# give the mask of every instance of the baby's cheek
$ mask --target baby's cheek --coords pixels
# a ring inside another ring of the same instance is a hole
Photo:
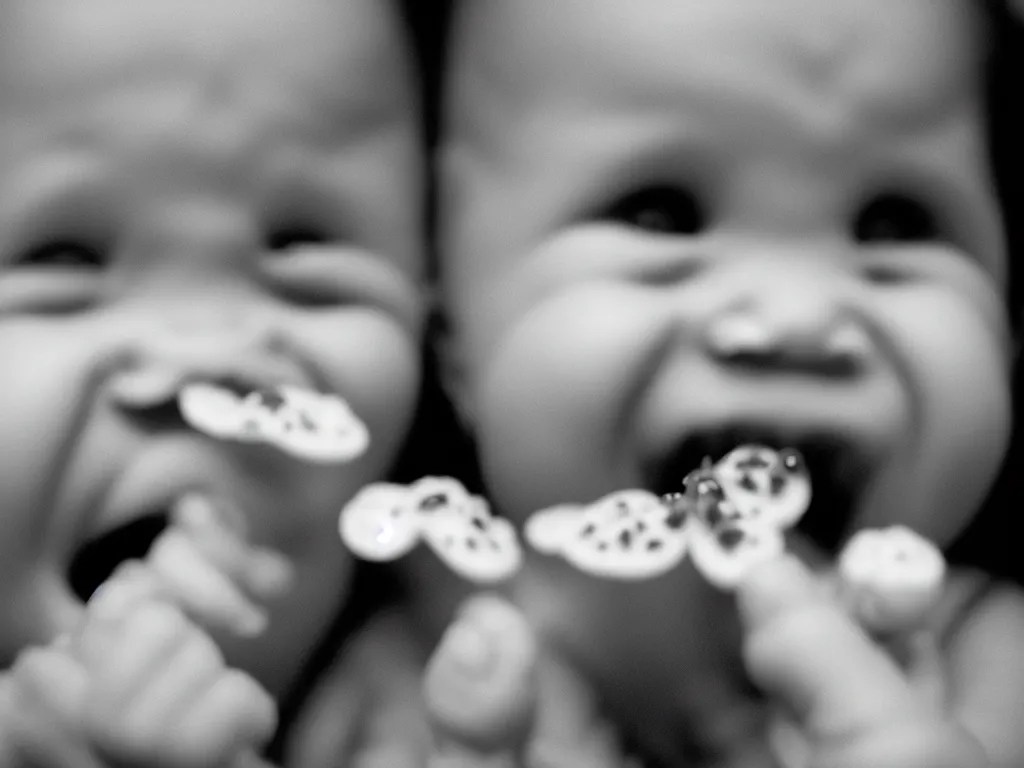
[[[419,337],[382,312],[353,310],[350,317],[312,318],[301,324],[297,331],[313,361],[333,389],[344,398],[370,431],[370,443],[362,465],[376,468],[368,471],[383,473],[400,449],[413,416],[421,378],[421,366]],[[368,481],[382,478],[369,476]]]
[[[657,308],[642,292],[625,285],[603,285],[567,290],[519,315],[489,351],[473,377],[477,385],[473,406],[484,467],[497,506],[505,510],[511,499],[525,513],[561,500],[590,501],[600,493],[628,486],[632,479],[621,456],[627,445],[631,412],[651,370],[650,363],[666,333],[671,332]]]
[[[909,473],[897,481],[911,497],[902,505],[901,521],[939,542],[947,542],[977,511],[1002,462],[1008,440],[1011,418],[1008,365],[1002,337],[987,315],[955,290],[918,291],[880,301],[877,315],[903,364],[914,403],[916,443]]]
[[[0,319],[0,455],[0,485],[3,497],[2,506],[3,532],[0,536],[0,554],[12,546],[16,551],[27,540],[40,541],[39,531],[46,529],[37,512],[43,499],[50,497],[60,466],[62,446],[75,435],[92,404],[106,359],[101,345],[69,325],[46,330],[37,323],[21,323]],[[17,510],[32,510],[20,518]]]

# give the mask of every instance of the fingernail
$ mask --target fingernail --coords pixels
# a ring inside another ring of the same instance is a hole
[[[187,494],[178,500],[174,506],[173,515],[182,526],[197,533],[216,531],[239,537],[244,535],[244,520],[241,515],[223,505],[218,505],[208,496],[197,492]]]
[[[124,582],[103,583],[95,591],[88,601],[88,609],[98,618],[108,620],[115,620],[124,615],[134,600],[137,591],[133,585]]]
[[[255,610],[241,612],[236,618],[234,624],[234,628],[238,635],[245,638],[253,638],[258,636],[265,631],[269,623],[269,619],[266,612]]]
[[[255,593],[265,598],[281,596],[289,590],[294,578],[294,570],[290,562],[280,554],[267,550],[259,550],[253,553],[252,565],[249,571],[249,586]]]
[[[824,599],[825,591],[798,559],[791,555],[785,555],[755,568],[740,586],[737,596],[741,610],[749,627],[765,625],[778,615],[790,609]]]
[[[466,673],[476,676],[483,676],[493,667],[496,656],[492,641],[488,635],[470,621],[460,620],[449,628],[442,641],[441,654]]]

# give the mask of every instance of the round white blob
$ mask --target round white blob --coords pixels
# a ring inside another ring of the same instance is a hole
[[[912,631],[922,625],[941,596],[946,573],[946,562],[938,548],[929,541],[905,526],[893,526],[888,528],[862,530],[852,537],[840,555],[838,566],[841,592],[858,619],[868,630],[883,633]]]
[[[342,510],[339,520],[339,533],[344,544],[354,555],[362,559],[377,562],[394,560],[406,554],[418,544],[421,533],[418,517],[410,512],[407,505],[408,489],[400,485],[387,483],[378,483],[367,486],[355,495]]]
[[[237,395],[229,390],[207,383],[196,382],[185,385],[178,393],[178,406],[184,420],[193,428],[208,435],[221,439],[237,437],[243,431],[244,415],[240,400]]]

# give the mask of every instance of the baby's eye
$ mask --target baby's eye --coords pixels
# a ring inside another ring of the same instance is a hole
[[[107,264],[107,255],[103,250],[93,246],[71,240],[58,240],[39,245],[26,250],[14,260],[14,267],[32,267],[94,270],[104,268]]]
[[[620,223],[650,232],[669,235],[697,235],[707,227],[706,212],[701,201],[693,191],[686,188],[669,185],[660,185],[641,189],[622,198],[607,211],[606,217]]]
[[[870,199],[861,208],[857,214],[853,224],[853,234],[858,242],[867,243],[923,242],[938,240],[942,234],[935,215],[928,206],[911,197],[896,193],[886,193]]]
[[[298,247],[324,244],[330,240],[326,233],[315,227],[303,225],[292,225],[273,229],[266,235],[266,247],[272,251],[280,251]]]

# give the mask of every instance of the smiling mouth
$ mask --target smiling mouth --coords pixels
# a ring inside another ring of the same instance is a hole
[[[168,526],[170,518],[169,510],[157,510],[136,518],[86,541],[75,552],[67,569],[67,579],[73,593],[83,602],[87,602],[92,595],[124,561],[145,558],[156,540]]]
[[[870,477],[873,463],[866,450],[849,436],[834,430],[819,429],[808,431],[787,430],[777,425],[747,424],[733,424],[711,429],[704,429],[688,434],[648,474],[651,490],[660,494],[682,492],[682,477],[700,465],[706,456],[716,462],[730,451],[742,445],[758,444],[776,449],[795,448],[803,455],[811,477],[812,497],[810,507],[795,527],[797,531],[829,554],[837,554],[848,533],[860,499]]]

